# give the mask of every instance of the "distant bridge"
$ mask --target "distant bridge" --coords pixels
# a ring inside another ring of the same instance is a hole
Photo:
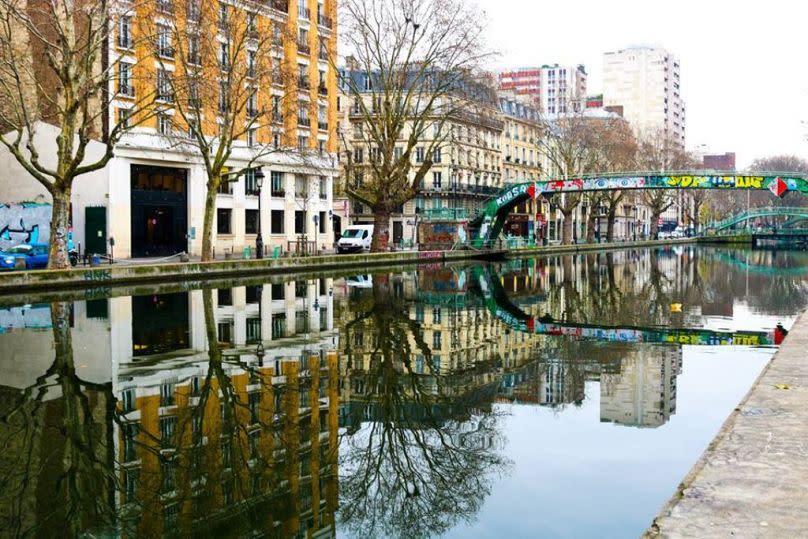
[[[642,172],[611,175],[585,175],[573,178],[553,179],[521,183],[509,186],[489,200],[483,209],[470,223],[472,231],[471,243],[474,248],[481,249],[490,247],[499,236],[512,209],[525,201],[555,194],[623,190],[656,189],[695,189],[768,191],[778,197],[782,197],[791,192],[798,192],[808,197],[808,182],[804,174],[787,172],[782,173],[768,172],[737,172],[725,175],[713,175],[700,171]]]
[[[763,207],[746,211],[723,220],[709,224],[706,228],[718,232],[732,228],[741,223],[771,217],[779,217],[783,216],[791,218],[782,224],[782,228],[787,228],[792,225],[802,221],[808,220],[808,207]]]
[[[484,269],[474,268],[474,276],[489,311],[502,322],[517,331],[534,334],[563,335],[585,339],[612,342],[678,344],[710,346],[731,345],[746,345],[751,346],[780,345],[786,333],[778,329],[769,332],[761,331],[716,331],[699,328],[613,326],[557,321],[545,316],[536,318],[524,312],[512,303],[499,280]]]

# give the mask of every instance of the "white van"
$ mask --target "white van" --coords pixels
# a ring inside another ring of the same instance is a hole
[[[374,226],[372,225],[351,225],[344,230],[341,237],[337,243],[337,253],[344,253],[366,251],[370,250]]]

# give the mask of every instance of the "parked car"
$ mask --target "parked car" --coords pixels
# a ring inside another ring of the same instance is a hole
[[[351,225],[344,230],[337,244],[337,253],[343,253],[369,251],[371,244],[374,227],[373,225]]]
[[[47,267],[49,246],[43,243],[36,243],[34,244],[21,244],[0,252],[0,269],[15,269],[18,259],[23,259],[25,262],[25,269],[43,268]]]

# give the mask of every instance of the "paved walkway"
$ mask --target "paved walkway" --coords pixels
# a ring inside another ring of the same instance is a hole
[[[727,420],[718,434],[647,532],[646,537],[768,537],[785,538],[808,537],[808,311],[796,321],[785,342],[742,402]]]

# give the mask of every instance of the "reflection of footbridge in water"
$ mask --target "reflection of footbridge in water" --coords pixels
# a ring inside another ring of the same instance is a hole
[[[755,260],[753,255],[756,251],[731,252],[718,251],[709,253],[707,256],[726,264],[730,265],[740,270],[762,275],[775,275],[779,277],[795,277],[803,276],[808,277],[808,265],[784,267],[774,266],[768,263],[761,263]],[[808,262],[808,256],[804,259]]]
[[[438,302],[447,304],[445,299],[453,296],[467,301],[476,296],[482,300],[489,312],[504,324],[516,331],[538,335],[563,336],[608,342],[680,344],[710,346],[733,345],[761,346],[781,344],[786,332],[779,327],[771,331],[718,331],[701,328],[667,327],[653,326],[649,327],[590,324],[555,320],[548,315],[534,316],[525,312],[512,302],[498,277],[491,268],[477,268],[470,270],[471,276],[467,275],[467,270],[460,270],[457,276],[456,288],[452,291],[448,289],[442,294],[425,297],[427,303]]]
[[[669,189],[684,190],[725,190],[770,191],[774,196],[782,197],[793,191],[808,196],[808,182],[802,173],[782,172],[753,172],[749,173],[739,172],[723,175],[706,173],[702,171],[677,172],[639,172],[608,175],[591,175],[518,183],[509,186],[488,201],[477,216],[470,221],[472,244],[477,249],[489,247],[497,240],[513,208],[529,200],[560,194],[573,194],[587,192],[625,190]]]

